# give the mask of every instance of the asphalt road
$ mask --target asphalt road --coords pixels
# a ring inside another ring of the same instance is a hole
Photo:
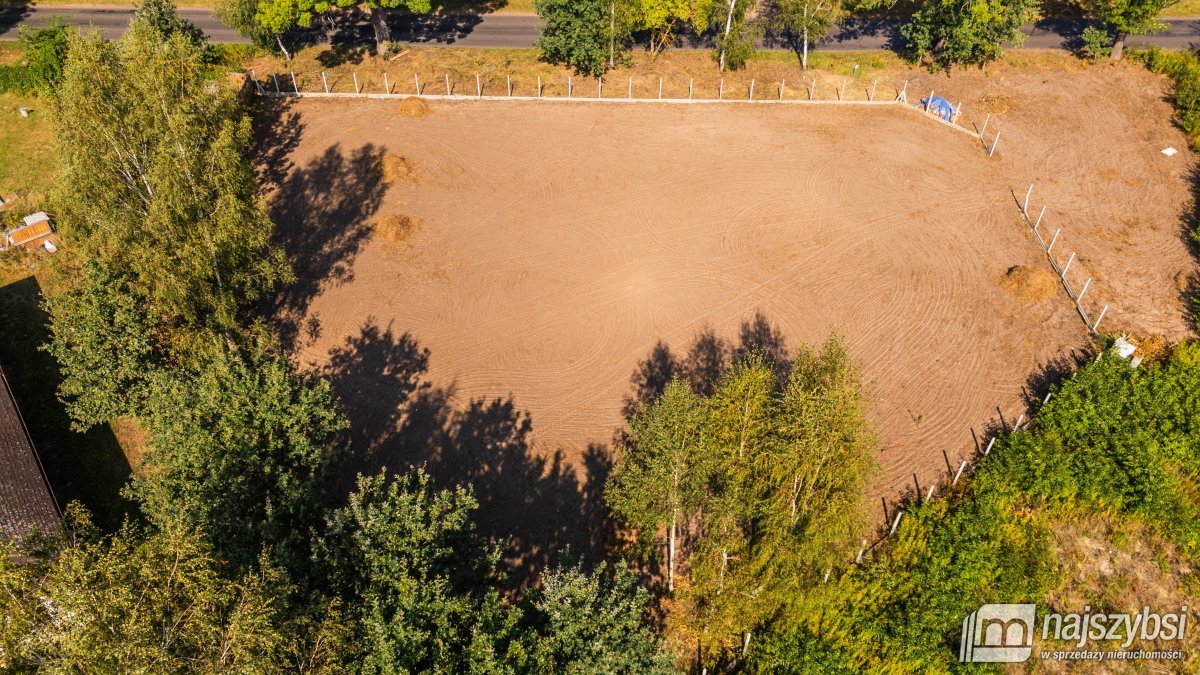
[[[412,43],[468,47],[489,47],[526,48],[531,46],[536,38],[539,24],[537,17],[529,15],[497,14],[398,18],[393,29],[393,39]],[[0,40],[16,40],[19,24],[44,25],[52,16],[60,15],[73,25],[97,27],[110,37],[117,37],[127,24],[133,12],[132,8],[72,6],[34,7],[0,5]],[[899,22],[880,20],[849,21],[819,47],[830,50],[875,50],[893,48],[899,45]],[[1053,19],[1025,26],[1024,31],[1028,36],[1023,48],[1050,49],[1069,47],[1072,39],[1080,34],[1086,24],[1080,21]],[[1189,48],[1200,45],[1200,19],[1165,19],[1169,29],[1153,36],[1135,37],[1129,40],[1130,45],[1156,45],[1168,48]],[[179,10],[181,15],[202,29],[216,42],[240,43],[247,41],[217,20],[208,9],[183,8]],[[371,30],[365,20],[360,23],[337,27],[337,34],[368,39]],[[709,48],[708,44],[694,42],[677,45],[681,48]],[[761,45],[768,49],[783,49],[784,45]]]

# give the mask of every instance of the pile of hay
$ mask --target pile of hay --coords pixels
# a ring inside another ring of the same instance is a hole
[[[430,112],[430,106],[423,100],[418,98],[410,97],[402,100],[398,107],[398,111],[401,116],[419,119],[427,116]]]
[[[1049,299],[1055,294],[1058,283],[1055,275],[1044,269],[1019,265],[1009,268],[999,282],[1001,287],[1011,292],[1018,297],[1027,301],[1039,301]]]
[[[374,237],[386,242],[396,244],[406,243],[410,237],[420,230],[423,224],[421,220],[402,215],[385,215],[376,219],[373,225],[372,232]]]
[[[417,176],[415,167],[409,159],[394,153],[386,153],[380,158],[378,168],[381,178],[385,183],[390,184],[398,181],[417,182]]]

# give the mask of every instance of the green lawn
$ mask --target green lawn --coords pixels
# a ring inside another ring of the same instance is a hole
[[[54,150],[49,121],[49,105],[47,100],[0,93],[0,193],[6,196],[14,193],[36,195],[43,194],[50,181],[52,171]],[[22,117],[19,111],[23,106],[29,110],[29,117]]]

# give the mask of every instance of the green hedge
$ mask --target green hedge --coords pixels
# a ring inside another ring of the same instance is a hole
[[[1194,150],[1200,151],[1200,59],[1193,52],[1167,51],[1154,47],[1149,49],[1132,51],[1129,58],[1143,62],[1153,72],[1168,75],[1174,83],[1173,100],[1180,125],[1188,135],[1190,144]]]

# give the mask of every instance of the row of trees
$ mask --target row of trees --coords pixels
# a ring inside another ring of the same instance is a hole
[[[810,45],[827,37],[832,28],[851,16],[906,16],[901,32],[907,56],[915,60],[927,59],[938,68],[958,64],[982,64],[1002,56],[1005,45],[1020,45],[1025,38],[1020,26],[1035,19],[1040,3],[1036,0],[905,0],[899,4],[894,0],[702,0],[693,3],[674,0],[536,0],[535,8],[546,24],[537,45],[547,61],[569,65],[581,73],[598,77],[624,59],[635,33],[646,33],[650,54],[659,54],[681,30],[712,38],[715,44],[714,57],[720,69],[741,67],[752,53],[757,40],[763,36],[789,45],[796,53],[803,69],[807,69]],[[1091,0],[1086,6],[1092,16],[1104,25],[1103,39],[1112,45],[1112,58],[1120,59],[1124,40],[1128,35],[1145,34],[1163,29],[1155,19],[1168,3],[1164,0]]]
[[[269,326],[255,318],[254,305],[292,276],[276,247],[250,161],[250,124],[233,94],[205,78],[206,47],[166,0],[147,0],[122,40],[108,43],[96,33],[69,36],[66,63],[55,97],[57,141],[61,150],[61,185],[52,198],[66,242],[57,269],[66,290],[46,298],[53,336],[48,346],[62,370],[61,398],[80,429],[132,417],[149,437],[138,472],[126,490],[140,509],[135,522],[109,534],[97,530],[79,506],[70,507],[64,534],[0,547],[0,670],[31,668],[125,672],[237,671],[242,672],[663,672],[672,665],[644,620],[649,595],[626,570],[570,566],[545,571],[535,592],[505,596],[505,573],[498,563],[503,542],[491,542],[474,531],[475,499],[470,488],[437,486],[421,471],[360,476],[353,489],[339,488],[336,472],[349,453],[345,417],[326,379],[294,369]]]
[[[658,397],[634,415],[605,496],[613,511],[639,534],[648,551],[659,551],[668,594],[680,593],[676,619],[696,638],[704,637],[711,647],[727,646],[755,628],[802,608],[806,593],[831,567],[844,565],[861,525],[862,500],[875,466],[875,437],[864,418],[858,374],[842,339],[832,335],[820,351],[802,347],[781,378],[779,366],[758,350],[738,358],[706,393],[704,381],[673,379]]]
[[[1000,57],[1005,45],[1019,45],[1025,39],[1020,27],[1037,16],[1039,0],[752,0],[535,0],[535,10],[546,24],[536,44],[547,61],[569,65],[580,73],[598,77],[625,60],[636,35],[644,36],[649,54],[658,55],[683,33],[712,38],[718,68],[740,68],[751,55],[758,40],[764,37],[790,45],[806,70],[810,46],[828,36],[832,28],[850,16],[906,16],[902,31],[907,56],[915,60],[927,59],[936,66],[983,63]],[[272,44],[288,55],[282,36],[297,29],[311,29],[324,17],[331,21],[347,9],[366,9],[370,15],[377,53],[384,54],[391,40],[389,17],[396,13],[426,15],[435,10],[428,0],[219,0],[219,14],[225,22],[262,45]],[[1100,39],[1110,45],[1113,59],[1121,58],[1125,37],[1163,29],[1155,18],[1171,0],[1088,0],[1085,7],[1104,29],[1089,28],[1089,40]]]
[[[840,0],[704,0],[697,2],[681,2],[677,0],[536,0],[535,9],[546,24],[536,44],[546,60],[569,65],[585,75],[598,76],[625,60],[635,33],[647,35],[647,49],[656,56],[669,46],[682,30],[698,36],[711,34],[715,43],[714,56],[720,70],[740,68],[753,51],[755,42],[768,32],[783,38],[795,47],[805,68],[809,43],[823,38],[846,11]]]

